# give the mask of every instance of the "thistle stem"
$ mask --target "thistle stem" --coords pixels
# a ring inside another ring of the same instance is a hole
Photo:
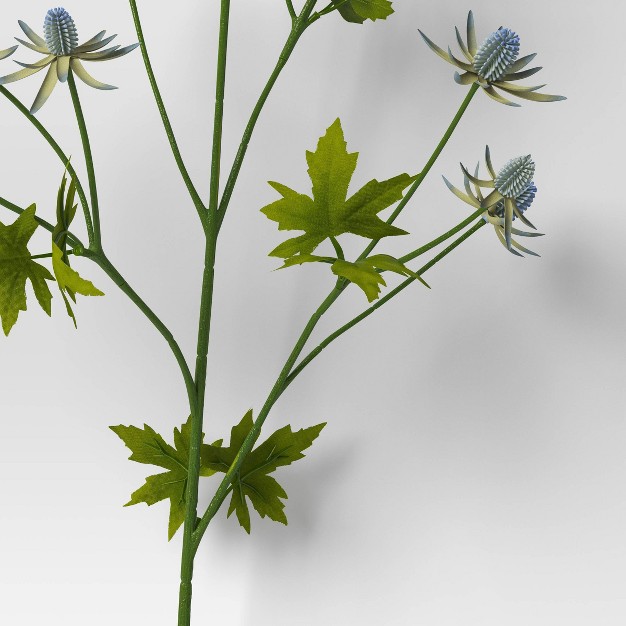
[[[91,210],[93,218],[93,242],[90,240],[90,247],[93,247],[95,252],[101,250],[101,235],[99,210],[97,188],[93,159],[89,137],[75,81],[72,70],[70,68],[67,80],[79,128],[87,170],[90,193],[91,206]]]
[[[453,133],[470,103],[473,97],[479,89],[479,85],[475,83],[471,87],[449,126],[424,167],[390,216],[387,220],[387,224],[392,224],[402,211],[420,186],[446,145]],[[378,243],[381,239],[375,239],[370,242],[359,258],[366,258]]]
[[[224,218],[252,136],[255,127],[264,105],[268,98],[271,91],[292,53],[300,37],[309,25],[308,20],[317,0],[307,0],[301,12],[293,22],[291,30],[274,69],[271,74],[256,103],[243,134],[239,147],[232,166],[219,205],[217,226],[220,230]]]
[[[90,246],[94,243],[95,239],[93,226],[89,206],[84,189],[76,172],[65,154],[59,145],[41,123],[30,112],[26,106],[8,90],[4,86],[0,86],[0,93],[6,97],[28,120],[33,125],[52,148],[67,169],[75,183],[83,211]],[[36,220],[43,225],[43,221],[38,218]],[[4,205],[13,210],[10,206]]]
[[[180,173],[186,186],[204,229],[206,230],[208,222],[208,217],[206,213],[206,209],[189,175],[180,152],[155,76],[153,71],[144,37],[137,7],[136,0],[129,0],[130,6],[137,35],[146,71],[150,84],[172,152]]]
[[[191,427],[186,498],[186,504],[181,561],[181,580],[179,594],[178,626],[190,626],[191,615],[193,567],[195,554],[193,535],[196,526],[198,493],[207,368],[207,357],[209,347],[217,237],[218,232],[216,222],[218,203],[223,119],[230,6],[230,0],[221,0],[219,36],[217,58],[217,71],[210,180],[210,193],[206,234],[205,255],[197,343],[197,353],[195,374],[196,406],[191,415]]]
[[[195,385],[189,368],[181,349],[169,329],[133,289],[102,251],[96,252],[86,248],[83,255],[95,263],[105,272],[124,294],[135,304],[167,342],[180,368],[185,384],[192,412],[196,407],[196,400]]]

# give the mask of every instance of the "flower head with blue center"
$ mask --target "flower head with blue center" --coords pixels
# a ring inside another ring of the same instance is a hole
[[[16,38],[19,43],[32,50],[44,55],[43,59],[31,64],[15,61],[25,69],[0,77],[0,85],[11,83],[34,74],[48,67],[47,74],[30,110],[31,114],[35,114],[44,104],[52,92],[58,81],[65,82],[70,70],[84,82],[91,87],[104,90],[116,89],[116,87],[101,82],[92,77],[83,66],[82,61],[105,61],[121,57],[137,47],[138,43],[123,47],[115,45],[103,50],[117,35],[105,37],[106,31],[102,31],[79,46],[77,29],[71,16],[64,8],[59,7],[48,10],[44,22],[44,38],[40,37],[24,21],[18,20],[19,25],[29,41]],[[8,57],[18,46],[0,52],[0,59]]]
[[[511,252],[519,256],[523,256],[513,248],[534,256],[540,256],[512,239],[512,234],[525,237],[537,237],[543,234],[519,230],[511,226],[516,217],[526,225],[537,230],[524,214],[533,202],[537,192],[533,179],[535,170],[535,165],[530,155],[519,156],[510,160],[496,173],[491,160],[489,147],[487,145],[485,153],[485,160],[490,179],[479,179],[479,165],[477,165],[473,176],[461,163],[464,179],[465,192],[461,191],[443,177],[445,183],[452,192],[463,201],[477,209],[484,209],[483,219],[492,224],[501,243]],[[484,196],[480,188],[493,189],[488,195]]]
[[[488,96],[500,103],[512,106],[521,106],[501,95],[496,88],[508,94],[531,101],[546,102],[565,100],[564,96],[537,93],[545,84],[534,86],[520,86],[514,82],[535,75],[542,67],[523,69],[535,58],[536,54],[531,54],[518,59],[520,47],[520,38],[515,32],[508,28],[501,27],[491,33],[478,47],[476,36],[473,13],[469,11],[467,21],[467,43],[463,39],[457,27],[455,27],[457,41],[466,62],[455,57],[449,47],[447,52],[436,45],[419,29],[420,34],[426,43],[437,55],[463,72],[455,72],[454,78],[457,83],[463,85],[478,84]]]

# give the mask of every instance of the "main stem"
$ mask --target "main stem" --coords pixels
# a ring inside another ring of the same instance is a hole
[[[197,516],[198,487],[199,479],[207,366],[214,282],[214,270],[218,229],[216,221],[218,202],[226,70],[230,0],[221,0],[219,39],[218,44],[216,89],[210,181],[210,194],[206,235],[205,255],[197,343],[197,351],[195,375],[196,409],[192,414],[186,499],[186,512],[183,531],[183,543],[181,559],[181,579],[179,595],[178,626],[190,626],[191,617],[192,583],[195,552],[193,541],[193,534],[196,526]]]
[[[72,70],[70,69],[68,73],[68,83],[81,137],[87,170],[90,192],[91,208],[93,219],[93,231],[94,241],[91,243],[95,251],[101,250],[101,236],[99,210],[96,180],[92,154],[89,137]]]

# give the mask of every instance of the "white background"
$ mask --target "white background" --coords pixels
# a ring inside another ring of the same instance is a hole
[[[484,626],[623,625],[626,620],[624,353],[625,330],[623,52],[620,33],[626,10],[618,1],[451,2],[396,0],[393,18],[359,27],[329,15],[304,35],[261,116],[220,241],[208,388],[207,439],[223,438],[249,407],[259,408],[307,318],[332,286],[330,272],[315,266],[272,272],[278,263],[265,255],[285,237],[258,210],[277,197],[267,179],[308,191],[304,154],[337,116],[341,117],[350,149],[361,152],[354,184],[420,170],[466,93],[452,81],[453,69],[428,50],[417,34],[418,26],[440,45],[455,48],[454,31],[473,7],[480,40],[502,24],[521,34],[522,55],[537,51],[544,91],[568,95],[567,102],[504,107],[478,93],[456,134],[398,223],[413,235],[387,242],[379,251],[402,254],[454,225],[470,210],[445,189],[440,174],[461,185],[460,160],[473,166],[489,142],[497,166],[515,155],[533,153],[539,194],[528,216],[548,236],[532,242],[542,258],[520,259],[508,254],[486,227],[427,275],[433,291],[415,285],[330,347],[285,394],[269,417],[267,432],[289,423],[298,428],[329,422],[304,460],[275,474],[288,492],[288,528],[253,515],[251,537],[220,510],[197,558],[193,623],[226,626],[345,626]],[[186,397],[177,367],[162,339],[98,268],[77,259],[76,265],[107,297],[80,300],[76,333],[56,294],[50,321],[29,297],[30,307],[1,346],[0,622],[13,626],[142,624],[175,625],[181,535],[166,543],[167,505],[122,507],[152,468],[127,462],[128,451],[107,426],[148,422],[167,436],[186,418]],[[79,86],[96,159],[106,251],[128,280],[173,330],[190,360],[193,356],[203,252],[197,218],[171,157],[138,51],[120,60],[89,66],[97,78],[121,87],[112,93]],[[207,193],[218,1],[139,2],[149,50],[189,170],[204,197]],[[246,120],[289,31],[288,15],[283,0],[233,0],[224,135],[224,170],[230,166]],[[37,201],[39,214],[51,220],[62,165],[9,101],[0,100],[0,195],[23,206]],[[128,5],[121,0],[101,4],[77,0],[67,7],[77,23],[81,42],[105,27],[124,45],[136,41]],[[61,85],[38,115],[84,173],[68,89]],[[20,18],[39,31],[48,2],[4,2],[0,27],[0,48],[10,46]],[[351,288],[325,318],[314,338],[318,340],[366,306],[363,294]],[[43,74],[9,86],[29,106]],[[202,481],[204,506],[218,481]],[[21,48],[13,58],[29,62],[37,56]],[[49,244],[44,232],[32,251],[44,251]],[[10,58],[2,62],[3,75],[16,69]],[[2,209],[3,223],[15,217]]]

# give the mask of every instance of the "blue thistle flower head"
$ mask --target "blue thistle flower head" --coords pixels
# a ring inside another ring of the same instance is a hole
[[[65,55],[70,55],[78,45],[78,33],[74,21],[68,12],[62,6],[48,10],[44,22],[44,39],[50,53],[58,56]]]
[[[537,188],[532,180],[527,188],[515,197],[515,203],[520,213],[523,213],[530,207],[534,200],[537,192]],[[505,204],[504,200],[500,200],[496,205],[493,213],[500,218],[504,218],[505,214]],[[515,213],[512,220],[516,219]]]
[[[519,55],[520,45],[520,40],[518,35],[513,31],[508,28],[501,27],[489,35],[479,47],[474,56],[473,67],[477,74],[482,78],[488,81],[494,81],[499,80],[506,75]]]
[[[465,41],[458,28],[455,29],[457,41],[463,58],[457,58],[449,47],[445,51],[433,42],[419,29],[420,34],[429,48],[442,59],[456,68],[453,79],[459,84],[465,86],[478,84],[487,96],[502,104],[516,107],[521,106],[499,93],[537,102],[552,102],[567,99],[562,96],[542,93],[538,91],[543,85],[522,86],[516,81],[532,76],[541,70],[541,67],[525,69],[537,54],[531,54],[518,58],[520,51],[520,37],[509,28],[500,27],[490,35],[478,46],[473,14],[470,10],[467,17],[466,37]]]
[[[17,20],[28,41],[16,38],[23,46],[44,56],[41,60],[31,63],[16,61],[23,69],[13,73],[0,77],[0,85],[8,84],[25,78],[47,69],[46,76],[30,110],[31,114],[35,114],[46,102],[58,82],[65,83],[68,79],[70,71],[87,85],[98,90],[113,90],[117,87],[99,81],[90,74],[84,66],[82,62],[102,62],[122,57],[136,48],[138,43],[122,47],[118,45],[107,46],[117,35],[106,36],[104,29],[88,40],[79,45],[77,28],[71,16],[64,7],[50,8],[45,16],[43,28],[43,38],[23,21]],[[16,47],[0,51],[0,60],[9,56],[15,51]]]
[[[541,233],[523,231],[511,226],[516,217],[525,225],[535,230],[535,226],[530,222],[524,214],[533,202],[537,192],[533,179],[535,166],[530,154],[510,159],[497,174],[492,163],[488,145],[484,154],[489,178],[479,178],[479,164],[473,175],[461,164],[464,180],[465,192],[455,187],[444,176],[444,181],[452,193],[465,202],[475,208],[483,211],[482,218],[492,224],[501,243],[513,254],[521,256],[518,250],[534,256],[539,256],[517,242],[512,236],[531,237],[541,236]],[[492,190],[487,195],[483,195],[482,187]]]
[[[509,160],[498,173],[494,180],[496,190],[504,197],[515,198],[520,194],[527,189],[535,173],[535,164],[530,155],[525,155]]]

